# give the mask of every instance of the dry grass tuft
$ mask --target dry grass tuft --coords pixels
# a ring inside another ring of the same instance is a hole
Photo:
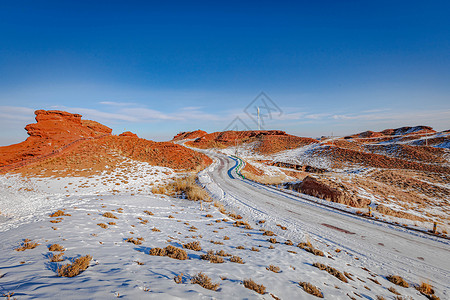
[[[251,251],[259,252],[260,250],[254,247],[253,248],[252,246]]]
[[[183,249],[184,248],[195,251],[201,251],[202,249],[199,241],[194,241],[183,245]]]
[[[280,267],[273,265],[269,265],[269,267],[266,267],[266,269],[275,273],[280,273],[281,271]]]
[[[313,263],[313,266],[319,268],[320,270],[324,270],[328,272],[330,274],[334,276],[340,280],[346,283],[348,282],[347,278],[339,271],[336,269],[326,265],[319,263]]]
[[[293,244],[294,243],[290,240],[288,240],[284,243],[287,245],[292,246]]]
[[[221,256],[223,257],[227,257],[232,255],[228,253],[223,250],[219,250],[217,251],[216,251],[215,255]]]
[[[63,261],[62,255],[63,257],[64,253],[65,252],[63,252],[56,254],[52,254],[51,258],[50,256],[50,261],[53,262],[59,262]]]
[[[208,218],[213,218],[213,215],[209,214],[206,214],[205,217]]]
[[[401,294],[393,287],[389,287],[388,290],[394,294],[399,295]]]
[[[171,258],[180,260],[184,260],[188,259],[188,256],[186,252],[182,249],[170,245],[165,248],[152,248],[149,253],[149,255],[156,256],[167,256]]]
[[[219,288],[220,284],[218,283],[214,284],[209,277],[201,272],[197,274],[191,279],[191,283],[194,284],[198,284],[204,288],[207,289],[215,291]]]
[[[144,240],[142,237],[140,237],[136,239],[135,239],[131,237],[129,239],[128,237],[125,241],[129,243],[132,243],[136,245],[141,245]]]
[[[266,230],[265,232],[264,230],[263,236],[276,236],[276,234],[275,234],[271,231]]]
[[[274,238],[269,238],[268,240],[269,242],[274,244],[278,243],[276,239]]]
[[[201,255],[201,259],[210,261],[210,263],[223,263],[224,261],[224,260],[221,256],[214,254],[213,250],[210,250],[206,253],[208,254]]]
[[[298,247],[317,256],[324,256],[324,254],[322,251],[315,248],[314,247],[308,240],[306,243],[304,242],[299,243],[297,246]]]
[[[72,264],[68,264],[61,266],[57,269],[58,276],[65,277],[73,277],[78,275],[83,271],[87,269],[92,258],[92,256],[88,255],[79,258],[75,260]]]
[[[112,226],[113,225],[118,225],[114,222],[107,222],[109,223],[107,224]]]
[[[102,223],[98,223],[97,225],[104,229],[107,229],[108,227],[106,224]]]
[[[144,214],[145,213],[148,215],[153,215],[155,214],[150,211],[146,210],[144,210]]]
[[[245,247],[241,245],[239,246],[237,246],[236,249],[245,250]]]
[[[65,251],[64,247],[58,244],[53,244],[48,247],[49,251],[58,251],[62,252]]]
[[[402,287],[408,288],[409,286],[409,285],[401,276],[395,275],[390,275],[386,277],[387,280],[393,283]]]
[[[183,281],[182,276],[183,278],[183,273],[180,273],[180,274],[174,277],[174,281],[178,284],[182,283]]]
[[[162,230],[160,230],[155,227],[151,229],[153,230],[151,231],[155,232],[159,232]]]
[[[323,298],[323,294],[320,290],[320,289],[310,283],[306,282],[299,282],[299,284],[304,290],[306,292],[309,294],[313,295],[320,298]]]
[[[39,244],[28,239],[24,239],[22,246],[19,247],[14,250],[19,251],[24,251],[28,249],[32,249],[36,248]]]
[[[231,239],[227,236],[223,236],[225,237],[222,239],[226,240],[230,240]]]
[[[416,287],[417,290],[422,293],[428,295],[434,294],[434,290],[431,284],[424,282],[423,282],[420,284],[421,285]]]
[[[64,211],[60,210],[57,211],[49,215],[51,217],[55,217],[68,216],[72,216],[69,214],[65,214]]]
[[[244,264],[244,262],[241,257],[233,255],[234,256],[231,256],[229,260],[230,260],[230,262],[238,263],[240,264]]]
[[[107,218],[118,219],[115,215],[110,212],[106,212],[102,214],[102,216]]]
[[[166,186],[167,191],[166,194],[171,195],[176,195],[189,200],[196,201],[201,200],[207,202],[211,202],[212,200],[206,190],[199,186],[196,182],[196,176],[193,175],[188,177],[176,179],[175,181],[171,183]]]
[[[246,279],[243,281],[244,287],[245,287],[249,289],[253,290],[260,294],[265,294],[266,288],[264,285],[260,284],[260,285],[256,283],[251,279]]]

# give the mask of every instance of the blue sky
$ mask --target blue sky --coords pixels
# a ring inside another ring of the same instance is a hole
[[[185,2],[167,1],[163,4],[149,1],[22,1],[0,1],[0,128],[0,146],[23,141],[27,136],[22,127],[34,121],[34,109],[58,109],[82,114],[84,118],[96,120],[114,129],[115,134],[129,129],[142,137],[157,140],[167,140],[180,131],[202,129],[209,132],[223,130],[238,115],[250,129],[257,125],[244,113],[244,109],[263,91],[281,111],[270,116],[263,112],[265,129],[279,129],[301,136],[341,135],[362,131],[424,124],[443,130],[450,128],[450,7],[449,1],[261,1]]]

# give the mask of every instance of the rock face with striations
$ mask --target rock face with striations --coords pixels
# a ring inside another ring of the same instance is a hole
[[[36,123],[27,125],[25,128],[29,136],[25,142],[3,147],[0,147],[0,167],[6,165],[22,161],[29,158],[48,154],[75,141],[82,139],[112,134],[112,129],[94,121],[86,120],[82,120],[80,114],[74,114],[62,111],[54,110],[35,110],[36,119]]]

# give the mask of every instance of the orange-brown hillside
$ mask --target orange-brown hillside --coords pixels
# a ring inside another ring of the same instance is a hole
[[[200,137],[193,141],[187,143],[187,145],[202,149],[211,148],[223,148],[243,143],[260,142],[255,146],[255,150],[261,153],[268,154],[299,147],[318,142],[317,140],[309,138],[304,138],[291,135],[279,130],[269,130],[267,131],[261,130],[259,131],[234,131],[216,132]]]
[[[25,142],[0,148],[0,167],[2,172],[16,169],[20,172],[29,172],[37,174],[45,170],[51,170],[55,173],[59,170],[65,170],[65,174],[77,174],[76,170],[90,170],[94,172],[113,167],[124,158],[128,158],[160,166],[168,167],[180,170],[193,170],[204,167],[212,162],[207,156],[179,145],[167,142],[155,142],[139,138],[134,134],[128,132],[119,136],[111,135],[112,129],[93,121],[81,120],[81,115],[58,111],[49,111],[37,110],[36,115],[36,124],[27,125],[26,130],[30,136]]]
[[[195,130],[197,131],[187,132],[182,132],[173,137],[172,141],[186,140],[189,139],[196,139],[203,136],[207,135],[207,132],[202,130]]]

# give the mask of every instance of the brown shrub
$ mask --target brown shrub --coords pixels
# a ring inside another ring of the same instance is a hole
[[[150,211],[146,210],[144,210],[144,214],[145,213],[148,215],[153,215],[155,214]]]
[[[107,229],[108,227],[106,224],[102,223],[98,223],[97,225],[104,229]]]
[[[210,242],[217,245],[223,245],[224,243],[223,242],[211,240]]]
[[[340,280],[346,283],[348,282],[347,278],[339,271],[336,269],[326,265],[319,263],[313,263],[313,266],[319,268],[320,270],[324,270],[328,272],[330,274],[334,276]]]
[[[232,255],[228,253],[227,253],[223,250],[218,250],[220,251],[216,251],[215,255],[221,256],[223,257],[227,257]]]
[[[280,267],[273,265],[269,265],[269,267],[266,267],[266,269],[275,273],[280,273],[281,271]]]
[[[315,248],[313,246],[308,240],[306,243],[304,242],[299,243],[297,246],[298,247],[317,256],[324,256],[324,253],[322,251]]]
[[[107,224],[112,226],[113,225],[118,225],[114,222],[107,222],[109,223]]]
[[[213,250],[209,250],[206,255],[201,255],[201,259],[210,261],[210,263],[222,263],[224,262],[223,258],[219,256],[214,254]]]
[[[418,286],[416,286],[416,289],[420,292],[424,294],[429,295],[434,294],[434,290],[431,284],[424,282],[423,282]]]
[[[183,245],[183,249],[184,248],[196,251],[201,251],[202,249],[199,241],[194,241]]]
[[[197,201],[201,200],[207,202],[211,202],[212,200],[206,190],[199,186],[196,182],[196,176],[188,176],[190,177],[181,178],[177,179],[173,182],[166,186],[169,195],[175,194],[180,197],[193,201]]]
[[[153,230],[151,231],[155,232],[159,232],[162,230],[160,230],[155,227],[151,229]]]
[[[110,212],[106,212],[101,215],[104,217],[109,218],[118,219],[115,215]]]
[[[127,237],[126,242],[135,244],[136,245],[141,245],[144,240],[142,237],[140,237],[136,239],[135,239],[131,237],[129,238],[128,239]]]
[[[210,214],[206,214],[205,217],[207,218],[211,218],[214,216]]]
[[[237,246],[236,249],[245,250],[245,247],[243,246]]]
[[[57,211],[49,215],[51,217],[55,217],[68,216],[72,216],[69,214],[65,214],[64,211],[60,210]]]
[[[287,245],[291,245],[289,246],[293,245],[293,242],[291,240],[287,240],[285,243]]]
[[[409,285],[401,276],[395,275],[390,275],[386,277],[387,280],[393,283],[402,287],[408,288],[409,286]]]
[[[227,236],[223,236],[225,237],[222,239],[226,240],[230,240],[231,239]]]
[[[260,294],[265,294],[266,288],[264,285],[260,284],[260,285],[256,283],[251,279],[246,279],[243,281],[244,287],[245,287],[249,289],[253,290]]]
[[[53,244],[49,246],[48,247],[49,251],[65,251],[65,249],[63,248],[64,247],[58,244]]]
[[[394,294],[399,295],[401,294],[393,287],[389,287],[388,290]]]
[[[264,231],[263,235],[266,236],[275,236],[275,234],[271,231],[265,230],[267,231]]]
[[[274,244],[278,243],[276,239],[274,238],[269,238],[268,240],[269,242]]]
[[[57,272],[58,276],[67,277],[73,277],[78,275],[83,271],[87,269],[92,258],[92,256],[88,255],[79,258],[75,260],[72,264],[68,264],[61,266],[57,269]]]
[[[152,248],[149,253],[149,255],[156,256],[167,256],[174,259],[185,260],[188,258],[187,252],[182,249],[170,245],[165,248],[161,249],[162,248]]]
[[[285,230],[287,230],[287,227],[280,225],[282,224],[277,224],[278,227],[280,227],[280,229]]]
[[[260,250],[254,247],[253,248],[252,246],[251,251],[259,252]]]
[[[24,251],[28,249],[32,249],[36,248],[39,244],[28,239],[24,239],[22,246],[19,247],[14,250],[19,251]]]
[[[238,263],[240,264],[244,264],[244,263],[241,257],[233,255],[234,256],[231,256],[229,260],[230,260],[230,262]]]
[[[180,273],[180,274],[174,277],[174,281],[178,284],[182,283],[183,279],[182,281],[183,273]]]
[[[63,257],[64,253],[62,252],[57,254],[52,254],[51,258],[50,256],[50,261],[53,262],[59,262],[63,261],[62,255]]]
[[[209,277],[201,272],[197,274],[191,279],[191,283],[194,284],[198,284],[204,288],[207,289],[215,291],[219,288],[220,284],[218,283],[214,284]]]
[[[320,290],[320,289],[310,283],[306,282],[299,282],[299,284],[304,290],[306,292],[317,297],[322,298],[323,298],[323,294]]]

